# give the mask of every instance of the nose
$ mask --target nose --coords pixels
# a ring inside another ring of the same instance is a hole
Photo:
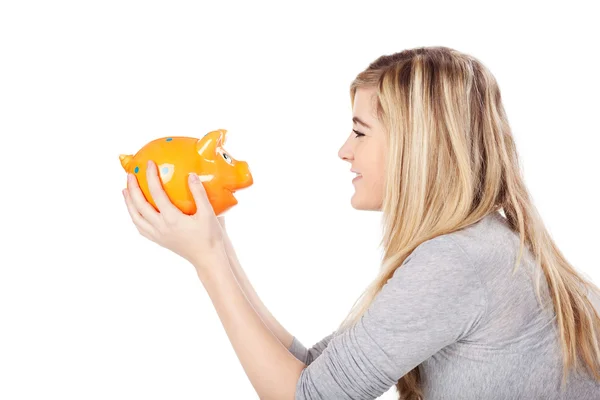
[[[353,156],[353,152],[350,145],[349,146],[349,141],[347,140],[338,151],[338,157],[342,159],[343,160],[350,162],[352,160]]]
[[[239,164],[243,166],[238,171],[238,185],[237,189],[242,189],[251,186],[253,183],[253,176],[251,172],[247,162],[243,161],[240,161]]]

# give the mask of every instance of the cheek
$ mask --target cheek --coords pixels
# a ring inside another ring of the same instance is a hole
[[[385,170],[385,165],[381,158],[379,158],[373,164],[372,168],[370,168],[370,175],[374,181],[376,181],[379,185],[379,183],[383,182],[384,178]]]
[[[378,175],[381,181],[383,181],[385,176],[386,165],[385,158],[385,154],[382,153],[382,154],[378,161]]]

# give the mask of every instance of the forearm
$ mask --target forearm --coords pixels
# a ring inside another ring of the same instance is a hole
[[[261,300],[252,285],[240,264],[232,244],[223,225],[225,247],[231,268],[243,292],[252,306],[263,322],[267,327],[288,350],[292,343],[293,335],[288,332],[270,312]]]
[[[296,386],[302,371],[306,365],[294,357],[282,344],[266,326],[255,311],[242,291],[230,267],[226,254],[215,257],[203,267],[195,265],[197,273],[205,288],[226,331],[228,337],[244,369],[260,399],[266,400],[275,399],[279,400],[294,399]]]

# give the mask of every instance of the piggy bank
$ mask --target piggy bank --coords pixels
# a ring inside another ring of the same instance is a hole
[[[248,187],[253,184],[253,178],[247,162],[234,159],[223,147],[227,131],[223,128],[206,133],[201,139],[190,137],[166,137],[154,140],[145,145],[134,155],[121,154],[119,158],[125,171],[136,175],[140,187],[147,201],[158,211],[157,207],[149,191],[146,177],[147,163],[150,159],[156,164],[158,173],[164,190],[173,204],[185,214],[190,215],[196,213],[196,206],[188,185],[188,176],[191,172],[196,173],[203,184],[209,200],[216,215],[220,215],[238,203],[234,195],[235,191]]]

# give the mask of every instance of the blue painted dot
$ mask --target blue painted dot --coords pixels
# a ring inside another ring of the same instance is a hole
[[[167,141],[172,141],[172,138],[167,138],[166,141],[169,142]]]
[[[162,172],[163,174],[167,174],[168,172],[168,166],[167,168],[166,166],[162,168]]]
[[[138,174],[137,173],[139,172],[139,168],[137,165],[134,170],[134,173]]]

